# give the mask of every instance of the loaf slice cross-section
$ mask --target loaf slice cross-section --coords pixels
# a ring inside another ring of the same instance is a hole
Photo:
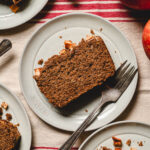
[[[74,46],[66,46],[66,49],[63,50],[60,55],[55,55],[47,60],[42,68],[36,69],[36,73],[34,77],[40,90],[45,96],[49,101],[49,102],[53,104],[57,107],[63,107],[83,94],[97,86],[99,86],[103,84],[108,78],[114,75],[115,71],[115,67],[113,61],[105,44],[102,38],[98,36],[92,36],[85,40],[83,39],[79,43],[78,45],[72,44]]]
[[[0,120],[0,150],[14,150],[16,149],[18,144],[19,144],[20,138],[21,136],[16,126],[15,126],[11,123],[8,121],[4,120]]]

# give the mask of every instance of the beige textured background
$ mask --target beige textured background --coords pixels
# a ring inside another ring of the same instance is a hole
[[[48,125],[38,118],[32,111],[27,104],[22,94],[19,83],[19,64],[24,47],[33,32],[41,26],[41,24],[33,24],[27,23],[19,27],[9,30],[4,31],[0,31],[0,41],[5,38],[7,38],[11,40],[13,44],[13,48],[6,54],[0,58],[0,82],[10,89],[13,93],[17,95],[26,108],[28,114],[32,125],[33,137],[32,146],[45,146],[58,147],[68,138],[71,133],[69,132],[62,131]],[[137,57],[139,68],[139,82],[136,93],[132,101],[129,106],[121,116],[116,120],[134,120],[144,122],[150,124],[150,67],[150,62],[146,56],[143,50],[142,43],[142,39],[141,37],[144,23],[138,22],[129,22],[127,23],[114,23],[125,35],[130,41],[133,47]],[[78,141],[76,145],[77,146],[81,145],[79,144],[91,133],[84,133]]]

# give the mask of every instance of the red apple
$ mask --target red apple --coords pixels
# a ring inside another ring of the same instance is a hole
[[[150,0],[122,0],[123,4],[130,8],[141,10],[150,10]]]
[[[150,19],[146,24],[143,31],[142,40],[144,49],[149,59],[150,59]]]

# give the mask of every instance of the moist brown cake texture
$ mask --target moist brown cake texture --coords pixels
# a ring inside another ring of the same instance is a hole
[[[86,40],[82,39],[80,43],[76,46],[75,46],[70,50],[65,48],[65,52],[60,55],[55,55],[47,60],[42,68],[39,69],[40,73],[40,75],[35,75],[34,78],[35,79],[40,90],[45,96],[49,101],[51,103],[58,107],[62,107],[66,105],[80,96],[90,90],[96,86],[101,85],[110,77],[114,75],[115,71],[115,67],[111,57],[101,37],[97,36],[92,36]]]
[[[21,137],[19,132],[16,126],[15,126],[11,123],[8,121],[4,120],[0,120],[0,150],[15,150],[16,147],[19,142],[20,138]]]

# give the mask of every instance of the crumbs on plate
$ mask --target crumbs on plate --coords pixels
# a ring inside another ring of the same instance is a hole
[[[130,146],[131,146],[131,139],[128,139],[126,142],[127,145]]]
[[[12,119],[12,115],[9,113],[7,113],[6,116],[6,120],[9,121]]]
[[[103,29],[101,28],[99,30],[101,33]]]
[[[113,142],[114,150],[122,150],[123,146],[123,143],[121,139],[117,137],[113,136],[112,138]],[[126,141],[126,145],[127,145],[131,148],[127,149],[125,150],[139,150],[137,148],[131,147],[130,147],[133,142],[132,143],[131,139],[129,139]],[[102,147],[95,149],[98,150],[113,150],[105,146],[100,146]],[[137,142],[138,146],[141,146],[139,147],[143,146],[143,142],[142,141],[139,141]]]
[[[93,29],[91,29],[90,32],[91,34],[95,35],[95,33]]]
[[[40,59],[38,62],[39,65],[42,65],[44,61],[43,59]]]
[[[62,39],[62,36],[59,36],[60,39]]]

